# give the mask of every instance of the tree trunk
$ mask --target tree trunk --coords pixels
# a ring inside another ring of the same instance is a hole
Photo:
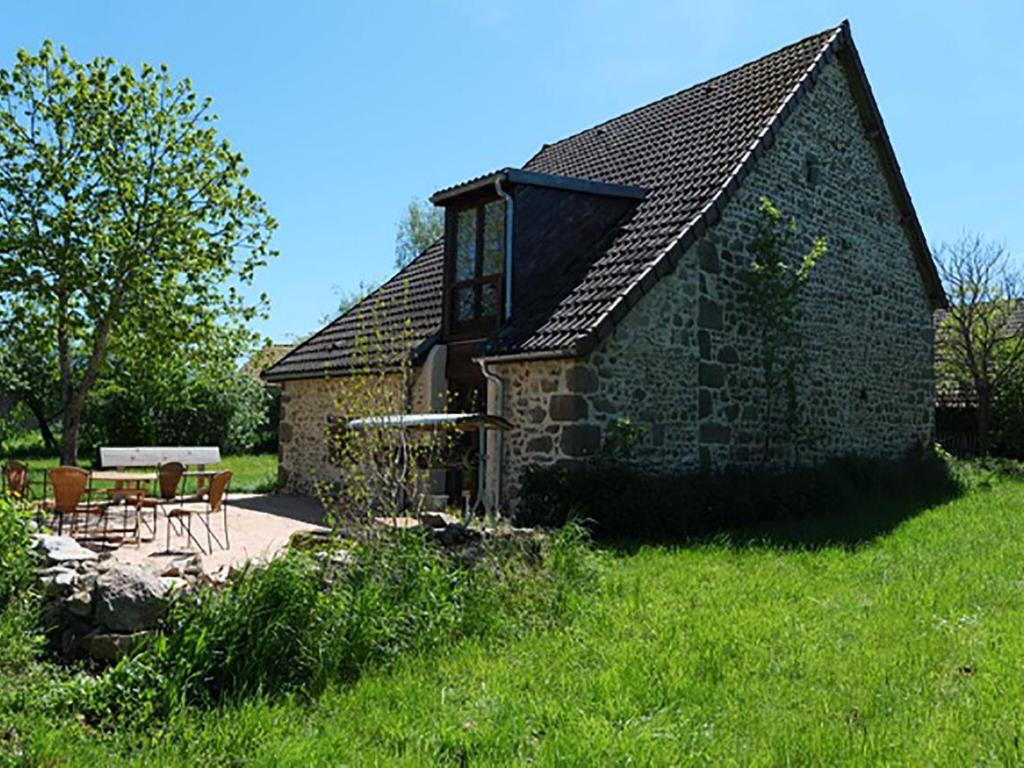
[[[78,454],[81,419],[81,405],[75,406],[74,400],[65,406],[62,423],[63,430],[60,454],[61,464],[67,466],[76,466],[78,461]]]
[[[983,389],[979,389],[977,394],[978,398],[978,403],[976,411],[976,420],[979,442],[979,454],[986,457],[990,451],[990,434],[992,418],[992,406],[990,393]]]
[[[39,433],[48,452],[57,453],[60,447],[49,425],[49,421],[41,404],[37,401],[33,399],[26,399],[24,402],[33,415],[37,422]]]

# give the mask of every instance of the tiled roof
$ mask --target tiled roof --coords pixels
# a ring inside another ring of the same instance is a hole
[[[439,239],[406,267],[375,291],[294,349],[264,373],[264,379],[273,380],[314,377],[352,369],[368,363],[392,363],[411,348],[415,351],[429,343],[440,329],[444,242]]]
[[[524,170],[643,188],[649,192],[622,226],[612,233],[592,259],[567,269],[563,289],[543,306],[524,306],[491,342],[489,354],[582,355],[608,333],[638,299],[675,266],[683,251],[717,220],[723,207],[766,149],[772,145],[777,132],[803,94],[816,80],[821,67],[844,48],[861,78],[865,110],[880,141],[905,223],[911,232],[922,273],[937,306],[943,301],[934,267],[845,22],[722,75],[544,147],[524,166]],[[418,286],[414,293],[419,303],[408,307],[424,340],[441,328],[442,247],[438,243],[397,277]],[[343,315],[269,371],[272,378],[325,367],[343,368],[347,353],[342,342],[351,336],[351,319]],[[329,337],[335,348],[327,349],[320,337]]]

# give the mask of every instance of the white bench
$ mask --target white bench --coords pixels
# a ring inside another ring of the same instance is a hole
[[[187,466],[193,465],[202,470],[208,465],[221,463],[220,448],[214,447],[100,447],[100,462],[102,467],[123,469],[131,467],[156,467],[169,462],[175,461]]]

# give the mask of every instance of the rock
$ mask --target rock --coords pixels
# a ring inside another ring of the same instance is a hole
[[[480,539],[482,535],[480,531],[468,527],[460,522],[447,525],[443,528],[437,528],[432,530],[432,536],[444,546],[449,547],[456,546]]]
[[[54,573],[43,577],[41,584],[44,588],[45,593],[51,597],[65,596],[71,593],[76,584],[76,574],[73,570],[67,569],[60,569]]]
[[[457,524],[461,522],[459,518],[453,515],[444,512],[430,511],[421,513],[421,521],[431,528],[444,528],[452,524]]]
[[[296,549],[315,549],[328,545],[332,539],[332,535],[330,531],[324,530],[297,530],[289,537],[289,547]]]
[[[53,563],[73,562],[91,560],[96,560],[100,557],[97,553],[83,547],[74,539],[67,536],[41,535],[37,537],[35,549],[46,557],[48,562]]]
[[[161,583],[167,588],[168,593],[171,593],[182,590],[188,586],[188,581],[184,578],[176,576],[162,576],[160,579]]]
[[[190,575],[194,576],[201,574],[203,570],[201,557],[197,554],[185,557],[177,558],[169,562],[166,567],[162,570],[160,575],[166,577],[182,577]]]
[[[226,584],[231,574],[231,568],[227,565],[222,565],[214,571],[207,574],[207,579],[210,584],[217,586]]]
[[[64,606],[74,615],[84,618],[92,614],[92,595],[90,591],[79,589],[71,594],[64,602]]]
[[[78,640],[80,649],[94,660],[110,662],[116,661],[149,636],[149,632],[141,631],[129,633],[104,632],[98,628]]]
[[[97,621],[107,628],[119,632],[135,632],[154,627],[166,612],[168,588],[155,573],[128,564],[116,564],[98,578],[95,589],[95,609]]]

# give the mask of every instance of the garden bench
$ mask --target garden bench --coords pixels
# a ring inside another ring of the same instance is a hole
[[[169,462],[179,462],[187,467],[194,466],[195,470],[185,472],[185,476],[196,477],[197,491],[201,490],[205,480],[217,473],[212,470],[207,470],[206,466],[221,463],[221,456],[219,448],[215,446],[204,447],[100,447],[100,462],[102,467],[122,470],[132,467],[158,467]]]

